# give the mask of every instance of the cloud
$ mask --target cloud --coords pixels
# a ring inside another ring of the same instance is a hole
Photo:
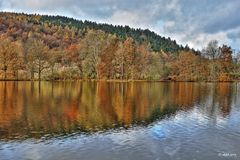
[[[240,8],[240,2],[235,0],[228,1],[224,0],[220,0],[216,1],[216,0],[211,1],[204,0],[200,1],[196,0],[184,0],[176,2],[179,4],[175,4],[177,11],[170,16],[168,15],[162,28],[158,29],[157,32],[161,33],[167,36],[173,37],[179,42],[184,44],[188,44],[192,47],[199,49],[206,45],[206,43],[213,39],[217,39],[220,43],[220,44],[225,43],[231,46],[233,39],[227,35],[232,30],[240,26],[240,17],[236,15]]]
[[[239,12],[240,8],[240,1],[236,1],[233,3],[225,3],[219,4],[215,11],[209,15],[210,19],[209,17],[210,21],[206,24],[205,29],[205,31],[209,33],[212,33],[220,31],[226,31],[240,26],[240,16],[237,16]]]
[[[0,0],[0,6],[1,10],[20,12],[61,15],[68,16],[83,20],[86,19],[96,21],[124,25],[130,25],[131,27],[142,28],[148,28],[164,36],[170,37],[183,45],[187,44],[200,50],[209,41],[216,38],[220,43],[226,43],[235,47],[239,47],[240,43],[239,37],[240,17],[238,13],[240,9],[240,0],[180,0],[126,0],[47,0]]]
[[[123,24],[127,24],[133,26],[142,24],[141,23],[141,19],[139,15],[140,14],[132,13],[134,12],[124,11],[117,11],[113,13],[113,15],[106,21],[109,21],[109,23],[112,23],[120,25]],[[122,19],[121,20],[121,21],[118,20]]]

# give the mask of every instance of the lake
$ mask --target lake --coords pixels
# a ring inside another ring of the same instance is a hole
[[[186,160],[240,159],[240,84],[236,83],[189,83],[181,82],[177,83],[149,82],[131,82],[125,83],[109,82],[0,82],[0,160],[7,160],[123,160],[127,159],[140,160],[169,160],[173,159]]]

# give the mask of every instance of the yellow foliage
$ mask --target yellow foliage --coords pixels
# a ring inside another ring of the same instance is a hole
[[[227,73],[223,73],[219,75],[219,81],[222,82],[227,82],[232,81],[231,75]]]

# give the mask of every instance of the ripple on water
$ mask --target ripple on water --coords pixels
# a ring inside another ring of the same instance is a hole
[[[154,85],[142,84],[126,84],[122,85],[109,83],[107,84],[90,83],[77,84],[66,87],[67,83],[57,86],[47,83],[42,85],[42,90],[41,99],[37,96],[39,92],[34,90],[35,86],[30,84],[22,87],[24,94],[19,91],[5,102],[11,107],[13,100],[16,107],[16,111],[10,107],[0,106],[0,111],[11,112],[9,119],[5,119],[4,127],[1,126],[0,133],[1,138],[0,143],[0,158],[9,160],[42,159],[50,160],[67,159],[136,159],[140,160],[151,159],[200,159],[217,159],[218,152],[229,153],[239,153],[240,144],[239,140],[240,134],[240,121],[239,96],[238,91],[234,90],[227,84],[220,86],[216,84],[174,83],[167,84],[163,83],[154,83]]]

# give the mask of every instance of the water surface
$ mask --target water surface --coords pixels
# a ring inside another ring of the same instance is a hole
[[[12,82],[0,82],[0,160],[37,160],[92,159],[108,160],[117,159],[137,159],[141,160],[150,159],[212,159],[240,159],[240,86],[236,83],[156,83],[137,82],[131,83],[93,82]]]

